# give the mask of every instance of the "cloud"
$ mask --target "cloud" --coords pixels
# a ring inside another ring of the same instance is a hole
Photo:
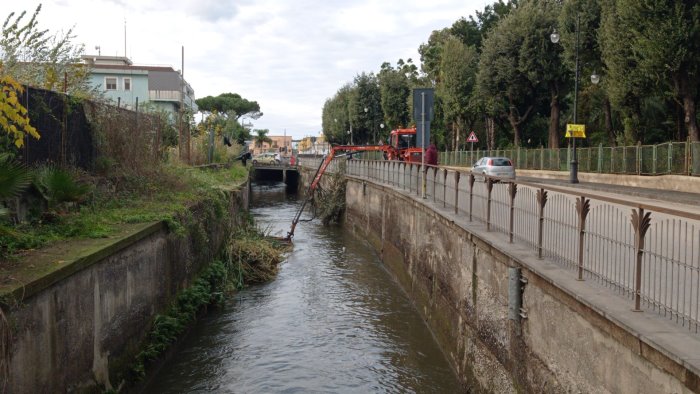
[[[428,2],[389,0],[295,0],[171,0],[167,2],[160,0],[22,0],[23,5],[30,13],[40,2],[44,4],[39,18],[40,26],[55,32],[75,26],[76,44],[85,44],[88,54],[97,53],[93,48],[99,44],[103,55],[124,55],[124,23],[126,19],[126,54],[137,64],[169,65],[176,69],[181,68],[181,52],[184,45],[185,77],[195,90],[197,97],[233,92],[260,103],[264,116],[254,122],[256,128],[268,128],[273,135],[280,134],[286,129],[288,134],[300,137],[321,131],[321,109],[326,99],[361,72],[378,72],[381,63],[411,58],[418,65],[417,47],[427,41],[432,30],[448,27],[459,18],[473,13],[493,1],[471,0],[432,0]]]

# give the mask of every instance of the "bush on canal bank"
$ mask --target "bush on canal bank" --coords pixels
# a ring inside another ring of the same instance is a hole
[[[336,174],[325,174],[329,178],[325,188],[319,188],[317,194],[315,201],[315,206],[316,212],[324,225],[340,222],[345,211],[345,199],[346,181],[343,175]]]
[[[249,216],[238,228],[229,232],[229,237],[220,258],[211,263],[188,288],[182,290],[164,313],[156,316],[149,332],[126,377],[127,384],[141,380],[146,376],[148,365],[158,360],[165,351],[180,338],[190,324],[211,305],[221,305],[225,300],[227,295],[248,285],[268,281],[274,277],[288,247],[287,244],[266,236],[255,225]]]

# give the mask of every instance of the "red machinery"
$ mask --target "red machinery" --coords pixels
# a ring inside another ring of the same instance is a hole
[[[321,178],[327,168],[335,157],[346,156],[360,152],[377,151],[382,151],[385,159],[392,160],[398,160],[412,162],[421,162],[422,159],[423,149],[416,146],[416,128],[391,130],[389,145],[344,145],[334,146],[321,163],[307,191],[306,198],[295,216],[290,230],[287,235],[286,239],[291,241],[296,226],[307,203],[313,198],[314,192],[317,188]],[[338,154],[342,152],[347,152],[343,154]]]
[[[387,159],[392,160],[398,160],[412,162],[421,162],[423,150],[418,146],[418,142],[416,140],[416,128],[407,128],[405,129],[396,129],[391,131],[390,136],[389,144],[391,148],[387,153]]]

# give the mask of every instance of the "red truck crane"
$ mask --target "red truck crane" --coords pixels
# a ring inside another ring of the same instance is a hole
[[[389,144],[371,145],[341,145],[333,146],[330,151],[324,158],[319,166],[315,175],[307,191],[305,200],[295,215],[291,228],[287,235],[286,240],[291,241],[294,234],[295,228],[308,202],[312,200],[321,178],[332,161],[336,157],[347,156],[351,156],[355,153],[373,151],[382,151],[384,159],[391,160],[397,160],[411,162],[422,162],[423,148],[417,147],[416,138],[416,128],[407,128],[391,130]]]

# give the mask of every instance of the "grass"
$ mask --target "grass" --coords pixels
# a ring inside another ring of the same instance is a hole
[[[247,169],[237,164],[228,169],[197,169],[186,167],[165,167],[149,176],[125,175],[109,178],[90,178],[95,186],[93,193],[85,203],[68,211],[49,217],[40,216],[28,222],[12,226],[8,224],[0,224],[0,263],[19,259],[26,250],[36,249],[55,242],[73,239],[96,238],[107,237],[114,233],[117,225],[128,223],[141,223],[164,220],[172,228],[177,228],[176,216],[185,212],[188,206],[224,189],[233,189],[242,184],[247,178]]]

